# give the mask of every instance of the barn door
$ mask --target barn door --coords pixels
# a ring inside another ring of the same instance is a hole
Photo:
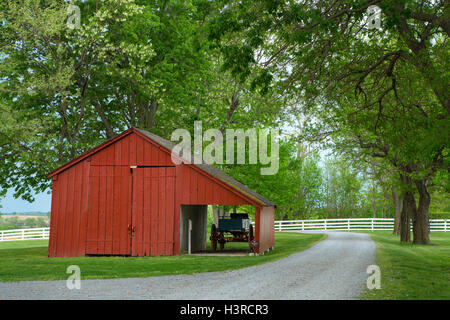
[[[132,256],[139,256],[173,255],[174,248],[175,200],[175,167],[138,167],[133,170],[132,215],[132,225],[133,229],[132,238]]]
[[[87,234],[86,250],[86,254],[123,255],[131,255],[131,246],[130,231],[131,223],[132,177],[130,168],[127,166],[91,166],[89,185],[89,202]]]

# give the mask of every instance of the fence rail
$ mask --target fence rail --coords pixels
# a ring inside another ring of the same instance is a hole
[[[0,230],[0,241],[7,241],[28,240],[32,240],[49,239],[49,227],[45,227],[43,228],[18,229],[8,230]]]
[[[349,230],[358,231],[392,231],[394,226],[394,218],[349,218],[347,219],[327,219],[305,220],[294,220],[274,221],[275,231],[287,231],[296,230],[305,231],[309,230],[328,231],[345,231]],[[430,219],[430,231],[450,231],[450,220],[446,219]]]

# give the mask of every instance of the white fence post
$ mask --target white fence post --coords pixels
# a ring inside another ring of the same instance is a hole
[[[302,231],[304,231],[305,230],[304,221],[303,219],[302,221]]]
[[[278,223],[278,231],[282,231],[282,223],[280,220]]]
[[[22,229],[22,240],[25,240],[25,231],[26,230]]]
[[[327,219],[325,219],[324,222],[324,229],[327,230]]]
[[[371,229],[373,232],[374,228],[374,218],[372,218],[371,221]]]
[[[350,230],[350,219],[348,219],[347,222],[347,230]]]

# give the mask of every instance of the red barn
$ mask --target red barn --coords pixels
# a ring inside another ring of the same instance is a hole
[[[52,178],[52,199],[50,233],[48,256],[53,257],[68,257],[88,255],[121,255],[138,256],[177,255],[186,250],[187,244],[187,219],[193,220],[193,250],[205,248],[206,243],[207,205],[253,205],[255,209],[255,237],[259,244],[257,252],[262,253],[274,246],[274,204],[211,165],[186,163],[176,164],[172,161],[171,150],[175,144],[149,132],[135,128],[131,128],[50,173],[48,178]]]

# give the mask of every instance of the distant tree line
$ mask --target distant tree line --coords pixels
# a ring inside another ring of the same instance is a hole
[[[23,219],[19,218],[18,216],[14,216],[6,218],[3,216],[4,217],[0,217],[0,230],[16,229],[27,228],[34,228],[47,227],[49,226],[49,222],[43,217],[31,217]]]

